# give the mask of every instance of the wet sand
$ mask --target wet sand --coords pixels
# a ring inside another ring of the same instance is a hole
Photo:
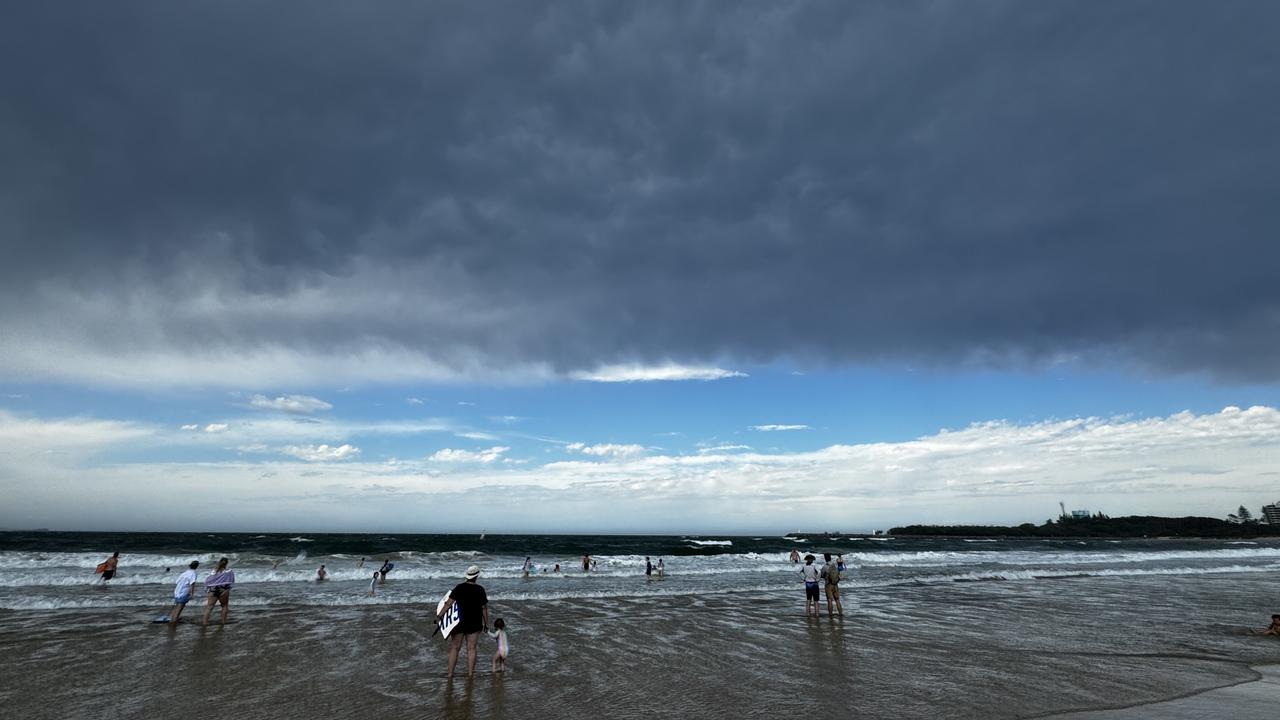
[[[1207,718],[1229,718],[1233,720],[1274,720],[1280,713],[1280,665],[1254,666],[1258,675],[1257,679],[1168,701],[1118,709],[1054,715],[1054,720],[1203,720]]]
[[[482,637],[479,675],[445,682],[445,642],[431,636],[427,605],[368,607],[232,607],[237,623],[228,627],[152,626],[153,608],[1,613],[0,704],[6,716],[28,718],[205,716],[275,718],[421,717],[672,718],[775,718],[798,709],[840,717],[955,718],[1021,718],[1145,704],[1126,712],[1153,712],[1154,703],[1231,684],[1246,683],[1178,701],[1213,704],[1219,714],[1196,717],[1250,717],[1231,710],[1280,700],[1275,681],[1258,682],[1251,666],[1280,661],[1280,640],[1245,633],[1269,614],[1278,583],[1256,574],[1161,578],[1074,578],[1051,581],[962,583],[885,588],[846,593],[846,619],[805,619],[800,590],[623,600],[493,601],[493,616],[507,619],[512,653],[507,674],[488,672],[494,641]],[[1098,714],[1066,717],[1125,718],[1178,717],[1174,715]]]

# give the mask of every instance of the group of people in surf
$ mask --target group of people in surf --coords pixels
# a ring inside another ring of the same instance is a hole
[[[820,617],[820,580],[827,604],[828,617],[838,616],[843,618],[843,610],[839,590],[839,583],[845,567],[842,555],[838,554],[833,561],[831,553],[823,553],[824,563],[821,567],[814,564],[816,557],[810,553],[803,557],[804,563],[800,572],[805,589],[806,604],[805,609],[806,617]],[[793,549],[790,558],[794,564],[799,564],[801,558],[799,552]]]
[[[200,625],[207,625],[214,605],[221,605],[221,623],[225,625],[229,614],[230,591],[235,582],[234,572],[228,568],[229,558],[223,557],[218,562],[216,567],[203,582],[206,592],[206,606]],[[175,585],[173,606],[166,615],[154,622],[167,622],[175,626],[179,621],[182,613],[192,598],[195,585],[199,583],[197,572],[201,562],[194,559],[179,577]],[[116,576],[119,562],[119,551],[114,554],[94,569],[101,576],[97,583],[104,584]],[[385,584],[387,575],[395,566],[388,558],[378,570],[373,573],[367,594],[373,597],[377,584]],[[325,565],[321,564],[317,571],[317,582],[327,579],[328,572]],[[356,567],[362,567],[365,559],[361,558]],[[279,561],[273,564],[273,570],[279,566]]]
[[[378,585],[385,585],[387,574],[394,568],[394,564],[387,558],[380,568],[372,574],[366,595],[371,597],[376,595],[376,589]],[[329,574],[325,564],[321,564],[318,569],[316,575],[316,582],[322,582],[326,580]],[[363,568],[364,564],[366,558],[362,558],[357,562],[356,569]],[[273,565],[273,569],[279,564]]]

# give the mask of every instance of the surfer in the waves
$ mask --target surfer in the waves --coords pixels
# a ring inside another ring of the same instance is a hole
[[[119,552],[114,552],[112,556],[97,566],[96,570],[101,574],[100,582],[104,583],[112,579],[116,574],[119,558]]]
[[[387,574],[394,568],[394,563],[391,563],[389,559],[386,559],[379,570],[380,579],[379,584],[385,584]]]
[[[464,638],[467,644],[468,676],[474,676],[477,657],[478,636],[481,631],[488,631],[489,625],[487,595],[483,587],[476,582],[481,572],[477,565],[468,567],[464,576],[465,581],[455,586],[437,616],[437,622],[455,604],[459,605],[460,615],[459,625],[449,634],[450,648],[448,659],[448,679],[452,679]]]

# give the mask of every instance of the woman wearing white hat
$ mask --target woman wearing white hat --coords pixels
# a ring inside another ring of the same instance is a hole
[[[437,621],[455,604],[459,607],[460,620],[458,626],[449,634],[450,646],[448,661],[448,678],[452,679],[464,636],[467,643],[468,665],[468,675],[473,676],[475,671],[479,633],[489,629],[489,622],[487,604],[487,595],[483,587],[476,582],[481,571],[478,566],[473,565],[468,567],[464,576],[465,581],[456,585],[450,593],[449,598],[438,615]]]

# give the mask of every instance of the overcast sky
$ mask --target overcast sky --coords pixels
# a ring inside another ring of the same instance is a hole
[[[0,527],[215,529],[763,532],[796,529],[864,530],[909,522],[1043,522],[1061,501],[1111,513],[1212,514],[1280,499],[1280,138],[1280,6],[1262,2],[1089,4],[1049,2],[258,3],[28,3],[0,23],[0,485]]]

